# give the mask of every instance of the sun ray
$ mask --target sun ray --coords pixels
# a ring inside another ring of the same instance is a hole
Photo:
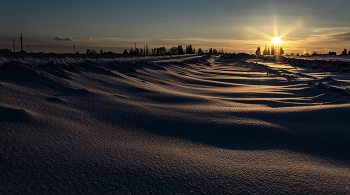
[[[266,38],[271,39],[274,37],[272,36],[267,34],[261,31],[257,30],[255,28],[253,29],[257,31],[256,32]]]
[[[281,35],[278,36],[282,38],[288,35],[289,34],[298,27],[297,22],[296,20],[296,22],[288,26],[287,29],[282,32]]]
[[[279,36],[278,33],[278,23],[277,18],[277,14],[275,11],[274,22],[274,37],[278,37]]]
[[[287,40],[287,42],[280,40],[286,37],[293,31],[298,28],[300,28],[298,24],[299,20],[300,22],[300,17],[293,23],[288,26],[287,28],[282,30],[282,33],[279,33],[278,24],[278,18],[277,13],[276,11],[274,15],[271,19],[272,29],[272,35],[270,35],[266,33],[256,29],[253,27],[248,27],[255,30],[254,31],[255,35],[258,34],[263,38],[263,37],[266,38],[264,42],[268,45],[268,41],[269,42],[275,45],[279,45],[283,43],[284,45],[288,45],[290,44]]]

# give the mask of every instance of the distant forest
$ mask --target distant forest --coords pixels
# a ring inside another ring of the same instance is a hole
[[[212,54],[222,54],[224,53],[223,48],[220,52],[219,50],[210,48],[209,50],[205,50],[205,51],[201,48],[200,47],[197,51],[191,44],[186,46],[185,50],[184,50],[182,45],[178,45],[177,47],[173,47],[168,50],[164,47],[161,47],[152,49],[148,49],[147,45],[146,47],[145,45],[144,49],[134,48],[130,48],[129,52],[127,49],[124,50],[123,55],[173,55],[192,54],[205,54],[203,53]]]
[[[271,46],[265,45],[265,48],[262,53],[260,47],[258,47],[256,51],[256,55],[282,55],[284,54],[284,50],[283,49],[281,45],[281,47],[277,45],[271,44]]]
[[[258,47],[257,48],[255,52],[256,55],[282,55],[284,54],[284,50],[283,50],[282,46],[280,47],[277,45],[275,45],[271,44],[271,46],[265,45],[265,48],[262,52],[260,46]],[[310,55],[336,55],[336,52],[330,52],[323,54],[319,53],[315,51],[313,52],[306,52],[301,55],[307,56]],[[344,49],[341,54],[342,55],[350,55],[350,50],[348,53],[347,49]],[[297,53],[291,53],[286,55],[289,55],[294,56],[294,55],[298,56],[301,54]]]
[[[142,48],[130,48],[130,50],[125,49],[122,53],[117,53],[110,51],[103,51],[102,49],[98,52],[94,49],[87,49],[85,53],[85,54],[90,55],[99,55],[97,54],[104,55],[112,54],[121,55],[173,55],[194,54],[224,54],[224,50],[223,49],[219,50],[211,48],[208,50],[204,50],[201,48],[196,49],[190,44],[185,47],[185,50],[182,45],[178,45],[177,47],[173,47],[169,49],[164,48],[166,47],[161,47],[152,49],[148,49],[148,46],[146,45]],[[0,53],[4,54],[17,53],[27,53],[24,49],[18,52],[14,52],[10,49],[6,48],[7,49],[0,49]],[[75,46],[74,48],[74,52],[72,53],[65,53],[68,54],[80,54],[82,53],[76,52],[75,51]],[[55,54],[52,52],[48,53],[51,54]],[[30,51],[30,53],[35,53],[31,51]],[[38,52],[41,53],[43,52]]]

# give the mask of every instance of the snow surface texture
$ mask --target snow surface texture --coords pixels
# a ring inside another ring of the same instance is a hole
[[[203,56],[127,58],[35,57],[18,57],[0,56],[0,121],[1,167],[0,194],[129,194],[335,194],[348,194],[350,189],[350,121],[350,97],[347,90],[349,83],[349,72],[326,72],[322,69],[303,67],[292,64],[270,62],[263,59],[242,59],[236,56],[221,58],[217,56]]]

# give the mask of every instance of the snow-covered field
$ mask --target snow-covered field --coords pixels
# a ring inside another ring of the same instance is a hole
[[[323,194],[348,194],[350,189],[350,95],[350,73],[341,69],[327,69],[328,64],[315,66],[315,59],[305,59],[302,64],[293,60],[277,63],[264,59],[256,59],[231,56],[224,58],[217,56],[178,56],[115,58],[90,58],[75,56],[24,56],[0,56],[0,110],[1,194],[129,194]]]

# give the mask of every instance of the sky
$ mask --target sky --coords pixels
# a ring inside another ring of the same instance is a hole
[[[333,51],[340,53],[344,48],[350,51],[350,0],[311,0],[307,1],[261,0],[178,0],[174,1],[166,0],[108,0],[98,1],[84,0],[80,1],[76,0],[45,0],[2,0],[0,4],[0,49],[8,48],[13,49],[12,44],[15,40],[16,51],[20,50],[19,33],[23,33],[23,44],[26,51],[40,52],[73,53],[73,44],[78,52],[83,53],[88,49],[118,52],[135,47],[135,41],[138,48],[143,48],[147,44],[150,49],[163,46],[169,49],[174,46],[190,44],[197,49],[201,48],[205,50],[210,48],[223,49],[227,52],[239,52],[252,53],[259,46],[263,49],[276,36],[281,37],[283,47],[286,53],[295,52],[299,53],[316,51],[322,53]]]

